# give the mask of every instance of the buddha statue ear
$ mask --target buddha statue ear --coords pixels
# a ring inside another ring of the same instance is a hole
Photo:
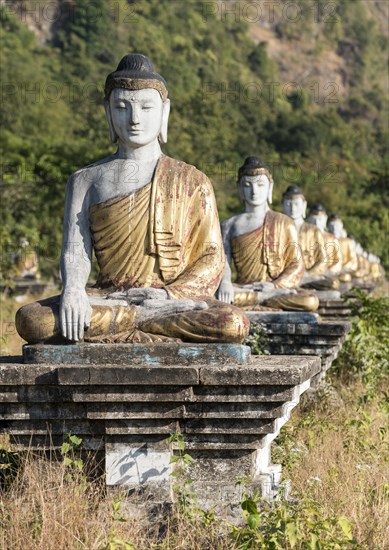
[[[303,208],[303,212],[302,214],[304,219],[306,218],[307,202],[307,201],[305,198],[303,201],[304,206]]]
[[[269,184],[268,200],[268,204],[272,204],[272,198],[273,186],[274,182],[271,180],[269,180]]]
[[[107,98],[104,102],[104,106],[109,128],[110,139],[112,143],[116,143],[118,138],[114,128],[113,126],[111,112],[109,101]]]
[[[168,129],[168,123],[170,111],[170,101],[171,100],[167,99],[166,100],[163,104],[163,108],[161,126],[160,133],[158,137],[159,142],[162,144],[167,143]]]

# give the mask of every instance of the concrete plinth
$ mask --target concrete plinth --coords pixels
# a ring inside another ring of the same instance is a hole
[[[316,374],[321,370],[320,361],[317,357],[281,356],[254,356],[247,364],[137,365],[79,364],[24,364],[16,361],[0,365],[0,433],[8,433],[17,449],[57,448],[62,444],[63,435],[70,432],[82,438],[84,448],[105,451],[106,483],[111,486],[124,486],[130,489],[147,487],[160,500],[167,501],[173,498],[170,458],[178,449],[168,441],[171,433],[183,433],[187,451],[194,459],[190,474],[201,506],[229,510],[240,502],[242,488],[235,482],[244,475],[248,481],[247,490],[259,488],[263,495],[271,498],[277,493],[281,476],[281,467],[271,464],[270,445]]]
[[[320,372],[312,381],[312,386],[317,386],[336,358],[351,328],[351,322],[340,319],[320,319],[318,314],[294,313],[293,321],[288,322],[288,317],[267,317],[257,312],[245,312],[252,323],[251,332],[255,330],[254,323],[258,324],[266,337],[264,345],[264,351],[272,355],[314,355],[320,357],[322,368]],[[314,315],[316,321],[310,320],[307,316]]]
[[[178,364],[182,365],[205,364],[247,364],[250,360],[250,350],[249,346],[230,344],[191,344],[170,342],[153,344],[132,343],[128,344],[93,344],[84,342],[75,344],[61,345],[50,345],[46,344],[28,345],[23,346],[23,357],[25,363],[57,364],[85,364],[152,365],[170,365]]]
[[[326,299],[320,300],[318,312],[322,318],[332,318],[347,319],[351,317],[352,312],[350,307],[341,297],[340,299]]]

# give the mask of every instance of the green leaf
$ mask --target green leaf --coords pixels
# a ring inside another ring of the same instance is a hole
[[[72,448],[70,444],[66,442],[64,442],[61,447],[61,451],[60,451],[62,455],[64,455],[68,453]]]
[[[316,550],[318,539],[317,535],[312,533],[311,535],[311,539],[310,546],[311,550]]]
[[[180,459],[181,458],[177,455],[172,455],[170,459],[170,464],[177,463]]]
[[[83,460],[81,458],[77,458],[79,459],[74,460],[74,465],[80,470],[82,470],[83,466]]]
[[[69,439],[73,444],[77,446],[81,445],[82,441],[82,439],[75,435],[71,435],[70,437],[69,435]]]
[[[66,466],[70,466],[72,463],[72,461],[69,457],[65,457],[64,460],[64,465]]]
[[[246,511],[250,514],[258,514],[258,509],[256,503],[253,499],[249,498],[248,498],[242,502],[241,505],[242,509]]]
[[[348,519],[344,517],[340,517],[338,520],[338,524],[339,524],[348,540],[352,540],[352,528],[350,523]]]
[[[295,523],[288,523],[286,526],[286,532],[288,540],[290,544],[291,548],[294,548],[296,544],[298,539],[297,532],[297,527]]]
[[[247,519],[247,525],[252,529],[256,529],[259,525],[261,520],[260,515],[256,514],[250,514]]]

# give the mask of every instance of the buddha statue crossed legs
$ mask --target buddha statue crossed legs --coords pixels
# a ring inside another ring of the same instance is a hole
[[[314,224],[305,222],[307,202],[300,188],[296,185],[290,185],[283,194],[283,207],[284,213],[290,217],[295,223],[298,233],[300,247],[304,262],[306,271],[301,282],[301,286],[318,290],[331,290],[339,288],[339,281],[328,273],[327,274],[328,267],[326,251],[327,247],[321,230]]]
[[[223,241],[227,259],[226,269],[216,295],[222,301],[235,304],[246,309],[254,309],[259,306],[295,311],[315,311],[320,303],[314,292],[297,289],[305,271],[304,263],[300,251],[296,226],[290,218],[269,208],[272,200],[273,179],[268,169],[258,157],[248,157],[238,173],[238,187],[241,200],[245,206],[245,211],[226,220],[222,224]],[[232,263],[236,266],[237,277],[236,284],[232,284]]]
[[[163,155],[159,144],[166,142],[170,104],[166,82],[154,70],[149,58],[139,54],[124,56],[116,70],[107,77],[105,88],[105,106],[112,142],[118,142],[118,152],[76,172],[70,178],[67,186],[61,266],[63,288],[62,295],[25,306],[17,312],[16,324],[19,334],[30,343],[58,341],[62,338],[72,341],[84,340],[94,342],[150,342],[174,339],[193,342],[242,342],[248,332],[249,324],[247,317],[237,308],[217,301],[213,297],[224,271],[225,259],[213,189],[209,179],[194,167]],[[93,248],[96,255],[100,271],[95,288],[86,291]]]

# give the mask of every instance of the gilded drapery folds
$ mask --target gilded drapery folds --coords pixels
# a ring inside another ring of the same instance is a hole
[[[325,262],[325,244],[323,235],[319,228],[312,224],[304,222],[299,233],[299,240],[306,270],[313,275],[323,275],[327,270],[327,265]]]
[[[266,214],[263,227],[232,239],[232,253],[238,276],[237,284],[246,284],[256,282],[273,282],[277,288],[297,288],[305,272],[304,263],[300,251],[297,230],[293,222],[286,215],[270,210]]]
[[[205,175],[194,167],[163,155],[158,164],[152,183],[133,194],[92,206],[90,213],[90,222],[95,251],[100,270],[97,286],[104,287],[126,288],[152,286],[166,289],[171,297],[178,299],[185,298],[212,297],[220,283],[225,263],[217,210],[211,183]]]
[[[152,182],[131,194],[119,196],[92,206],[89,211],[90,229],[100,272],[94,289],[88,289],[92,310],[90,326],[85,333],[85,340],[92,342],[139,342],[148,343],[175,340],[203,343],[208,342],[241,343],[248,334],[249,320],[237,307],[214,300],[214,294],[220,282],[225,264],[219,221],[212,185],[206,176],[194,167],[162,155],[157,165]],[[206,309],[197,309],[164,315],[157,312],[152,320],[146,322],[139,317],[139,311],[136,305],[124,306],[105,299],[111,291],[146,287],[166,289],[171,299],[192,299],[206,302]],[[54,341],[60,336],[59,317],[59,296],[21,307],[16,318],[19,333],[31,343]],[[31,322],[38,315],[40,324]]]

